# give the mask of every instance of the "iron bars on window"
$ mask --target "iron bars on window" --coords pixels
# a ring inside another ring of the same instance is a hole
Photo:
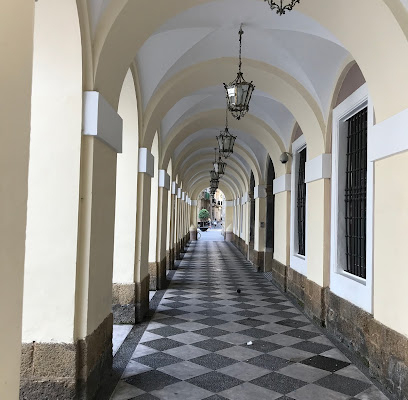
[[[298,254],[305,256],[305,247],[306,214],[306,189],[305,176],[306,154],[306,147],[298,153],[299,163],[297,185],[297,222],[298,250]]]
[[[353,116],[348,121],[347,152],[345,202],[346,242],[346,271],[351,274],[366,279],[366,227],[367,201],[367,107]]]

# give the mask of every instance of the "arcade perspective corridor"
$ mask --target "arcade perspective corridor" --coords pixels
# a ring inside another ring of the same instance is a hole
[[[115,390],[114,400],[184,398],[311,399],[408,400],[408,298],[407,293],[408,157],[408,0],[0,0],[0,400],[108,400]]]

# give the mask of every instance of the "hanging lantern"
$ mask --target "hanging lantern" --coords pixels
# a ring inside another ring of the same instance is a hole
[[[216,189],[214,190],[218,189],[218,187],[219,181],[217,180],[212,180],[210,181],[211,187],[211,189]]]
[[[253,91],[255,88],[252,81],[250,82],[245,81],[242,71],[242,36],[244,32],[241,25],[239,33],[239,70],[236,79],[227,85],[224,82],[224,86],[226,91],[228,108],[233,116],[239,121],[249,110],[249,105]]]
[[[276,2],[272,0],[265,0],[263,1],[267,1],[271,9],[271,10],[275,10],[278,15],[284,15],[287,11],[291,11],[295,5],[300,3],[300,0],[280,0]]]
[[[219,176],[218,172],[215,171],[215,170],[211,170],[213,171],[210,171],[211,181],[216,180],[218,181],[219,180]]]
[[[217,162],[217,159],[216,148],[214,148],[215,154],[215,159],[213,164],[214,168],[214,170],[218,175],[219,178],[221,174],[222,175],[225,174],[226,165],[228,165],[224,162],[223,162],[221,157],[220,154]]]
[[[225,162],[223,162],[221,157],[220,156],[218,162],[215,162],[214,165],[214,169],[218,174],[220,176],[225,174],[225,170],[227,165]]]
[[[219,154],[225,158],[227,158],[233,153],[234,143],[235,145],[236,136],[232,135],[229,131],[228,126],[228,112],[226,109],[226,125],[225,130],[221,131],[219,136],[216,137],[218,142],[219,150]]]

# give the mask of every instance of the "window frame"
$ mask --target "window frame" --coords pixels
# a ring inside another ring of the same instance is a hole
[[[307,273],[307,223],[308,225],[307,216],[307,208],[308,204],[307,199],[307,182],[306,185],[306,198],[305,207],[306,211],[305,220],[305,256],[298,253],[299,246],[298,245],[298,218],[297,205],[298,183],[298,175],[300,156],[300,152],[306,148],[306,163],[307,165],[308,157],[306,139],[304,134],[292,143],[292,161],[291,172],[292,170],[291,179],[291,219],[290,223],[291,227],[290,232],[290,267],[306,277]]]
[[[367,108],[367,154],[369,154],[372,140],[371,136],[374,118],[372,102],[368,94],[367,84],[364,84],[333,110],[332,153],[331,211],[331,250],[330,273],[330,290],[335,294],[347,300],[368,312],[372,313],[373,302],[372,298],[373,292],[372,288],[373,280],[373,220],[374,198],[374,165],[367,157],[367,210],[366,233],[366,279],[347,273],[343,267],[345,259],[345,204],[344,200],[345,186],[345,173],[346,151],[348,125],[347,120],[365,108]]]

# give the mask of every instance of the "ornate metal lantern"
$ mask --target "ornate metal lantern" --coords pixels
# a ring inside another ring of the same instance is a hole
[[[239,70],[236,79],[227,85],[224,82],[224,86],[226,91],[228,108],[233,116],[239,121],[249,110],[249,104],[253,91],[255,88],[252,81],[250,82],[245,81],[242,71],[242,36],[244,32],[241,25],[239,33]]]
[[[213,171],[210,171],[211,181],[216,180],[218,181],[219,180],[219,176],[218,172],[215,171],[215,170],[211,170]]]
[[[218,189],[219,181],[217,180],[212,180],[210,181],[211,187],[210,185],[211,189],[217,190]]]
[[[276,2],[272,0],[265,0],[263,1],[267,1],[269,5],[272,10],[275,10],[278,15],[284,15],[287,11],[291,11],[295,5],[300,3],[300,0],[280,0]]]
[[[233,153],[233,149],[236,138],[237,137],[233,135],[229,132],[228,125],[228,111],[226,111],[226,125],[225,130],[221,131],[219,136],[217,136],[218,146],[219,144],[219,150],[220,156],[227,158]]]
[[[218,161],[214,163],[214,170],[219,174],[217,175],[221,175],[225,174],[225,170],[227,165],[224,161],[223,163],[221,156],[220,156]]]
[[[220,178],[221,175],[225,174],[226,165],[228,165],[224,162],[223,162],[221,157],[220,154],[217,162],[217,159],[216,148],[214,148],[215,152],[215,159],[213,164],[214,168],[213,172],[214,171],[218,174],[218,178]]]

